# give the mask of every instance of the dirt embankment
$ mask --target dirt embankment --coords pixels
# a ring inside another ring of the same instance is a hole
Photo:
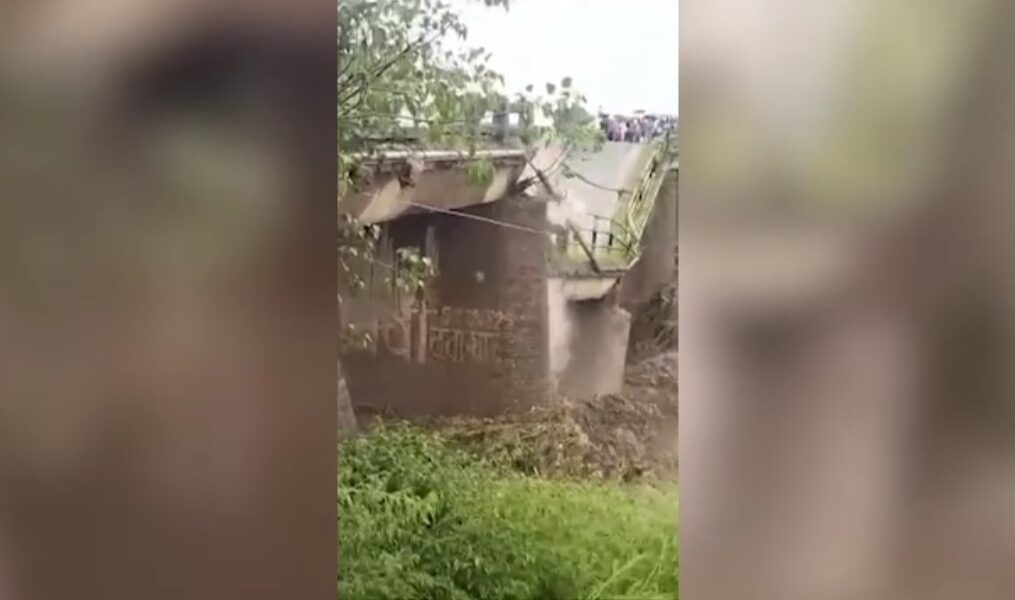
[[[523,414],[491,419],[452,419],[435,424],[444,434],[480,455],[523,472],[536,475],[574,477],[598,477],[627,480],[644,479],[671,479],[677,474],[677,353],[664,353],[628,366],[625,386],[622,393],[578,401],[563,398]]]

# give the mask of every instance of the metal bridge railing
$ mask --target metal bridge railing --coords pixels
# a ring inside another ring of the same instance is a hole
[[[641,238],[655,205],[656,200],[667,172],[670,158],[675,151],[676,136],[672,134],[657,143],[656,149],[640,175],[634,189],[622,196],[615,216],[611,218],[599,215],[591,215],[592,227],[572,227],[565,247],[569,260],[596,263],[606,263],[612,269],[625,269],[637,259],[641,251]],[[592,264],[597,270],[600,265]]]

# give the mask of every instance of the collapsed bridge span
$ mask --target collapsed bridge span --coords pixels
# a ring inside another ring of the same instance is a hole
[[[677,166],[675,144],[668,139],[648,144],[609,142],[595,152],[577,153],[550,146],[531,156],[520,150],[496,149],[468,154],[450,151],[380,153],[362,160],[357,187],[339,201],[340,213],[379,227],[381,233],[376,259],[359,265],[363,290],[343,290],[341,312],[343,332],[356,331],[357,337],[344,336],[340,354],[356,411],[387,413],[408,417],[463,415],[489,416],[542,404],[557,392],[577,397],[617,392],[622,382],[631,317],[621,306],[626,299],[643,297],[673,280],[672,255],[676,239]],[[437,271],[420,289],[407,291],[391,282],[402,248],[412,248],[431,260]],[[651,268],[656,255],[669,257],[669,269]]]

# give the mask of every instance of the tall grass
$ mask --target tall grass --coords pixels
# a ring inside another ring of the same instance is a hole
[[[517,599],[549,600],[608,599],[656,600],[677,599],[678,569],[676,490],[530,478],[493,467],[451,447],[439,437],[403,428],[382,428],[341,444],[339,450],[339,599],[344,600],[484,600]]]

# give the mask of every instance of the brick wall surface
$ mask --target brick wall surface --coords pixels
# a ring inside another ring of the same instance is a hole
[[[506,400],[515,408],[528,407],[548,400],[551,388],[549,366],[549,343],[547,278],[550,258],[550,240],[546,237],[523,231],[503,229],[500,233],[502,276],[500,283],[501,304],[515,321],[505,347],[504,375],[511,395]],[[499,204],[496,215],[499,220],[532,229],[545,231],[547,205],[543,202],[510,200]]]
[[[484,360],[450,360],[429,351],[439,317],[431,313],[421,318],[418,312],[404,332],[411,349],[400,355],[384,351],[343,353],[342,359],[352,400],[359,414],[383,413],[406,417],[466,414],[486,416],[531,406],[548,399],[549,383],[546,280],[549,245],[547,237],[457,216],[438,214],[424,214],[400,218],[385,227],[393,245],[426,246],[428,231],[439,274],[427,284],[426,308],[438,311],[446,307],[457,314],[474,311],[502,314],[505,320],[483,354]],[[468,209],[468,214],[537,230],[544,229],[546,204],[524,198],[512,198]],[[378,294],[368,304],[372,319],[398,313],[398,303]]]

